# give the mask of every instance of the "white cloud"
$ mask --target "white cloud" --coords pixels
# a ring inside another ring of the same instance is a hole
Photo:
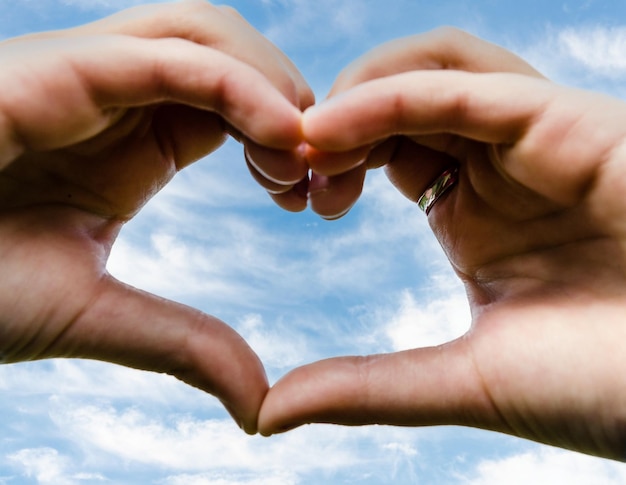
[[[471,319],[467,299],[463,292],[455,292],[447,296],[440,296],[433,299],[428,295],[420,301],[416,299],[412,292],[406,290],[401,294],[399,307],[396,314],[392,316],[384,331],[392,344],[393,351],[398,351],[421,347],[438,345],[449,341],[462,335],[468,330]]]
[[[626,58],[623,54],[626,49],[626,26],[607,26],[598,24],[582,26],[560,28],[548,27],[543,36],[522,46],[508,46],[549,78],[559,83],[602,92],[622,98],[626,97]]]
[[[266,367],[283,369],[287,367],[293,367],[311,359],[306,342],[302,335],[284,327],[277,322],[273,325],[267,325],[260,314],[247,314],[236,327],[238,331],[246,340],[259,356]]]
[[[329,473],[363,464],[364,457],[360,456],[366,434],[337,427],[321,426],[301,428],[287,434],[271,438],[250,437],[242,433],[230,421],[202,420],[186,416],[159,416],[149,417],[139,410],[131,408],[120,410],[110,407],[94,406],[77,406],[70,404],[52,411],[52,417],[59,429],[85,449],[100,456],[104,453],[116,460],[157,467],[164,471],[179,471],[168,480],[198,480],[202,483],[209,483],[217,477],[237,483],[242,481],[242,477],[253,473],[267,480],[273,480],[277,477],[295,477],[312,472]],[[386,456],[397,455],[397,450],[389,450]]]
[[[41,447],[37,448],[25,448],[7,456],[9,462],[22,471],[22,476],[34,479],[38,485],[84,485],[88,483],[94,484],[110,481],[103,475],[98,473],[79,471],[80,472],[73,471],[75,465],[69,457],[62,454],[56,449],[48,447]],[[11,484],[15,482],[8,479]],[[2,483],[2,478],[0,478],[0,483]]]
[[[125,282],[170,298],[187,298],[200,295],[206,302],[227,303],[252,307],[269,306],[308,297],[313,288],[316,294],[368,292],[390,276],[420,262],[444,257],[417,206],[403,199],[381,173],[371,173],[368,178],[366,190],[353,219],[330,223],[319,221],[314,215],[315,226],[304,227],[280,225],[280,218],[260,220],[254,211],[249,214],[232,210],[230,199],[223,200],[222,207],[213,207],[200,201],[188,202],[189,194],[200,192],[193,180],[211,177],[199,167],[193,167],[188,177],[175,180],[172,188],[157,197],[136,220],[130,223],[114,246],[108,265],[109,272]],[[199,205],[205,209],[198,213]]]
[[[358,459],[339,434],[319,434],[312,428],[305,428],[276,439],[246,436],[230,420],[202,420],[187,416],[157,416],[149,417],[139,409],[133,408],[118,410],[110,406],[87,405],[81,406],[69,402],[50,411],[52,418],[58,427],[78,443],[127,461],[187,472],[201,472],[213,470],[273,472],[279,470],[306,471],[310,469],[328,470],[353,465]],[[305,444],[310,454],[305,457],[301,456],[300,451]]]
[[[258,305],[267,295],[262,292],[262,288],[270,286],[270,280],[279,283],[284,280],[281,276],[291,263],[280,255],[279,248],[286,246],[287,242],[280,234],[271,234],[252,219],[232,214],[211,214],[208,208],[205,221],[201,216],[186,215],[187,221],[176,224],[174,220],[161,218],[153,221],[153,228],[140,239],[123,236],[115,244],[107,266],[111,273],[125,282],[161,295],[176,298],[199,295],[215,301]],[[202,226],[207,227],[205,234],[197,233]],[[179,211],[184,212],[186,207],[182,204]],[[242,301],[241,294],[246,293],[246,298]]]
[[[558,34],[559,43],[568,57],[596,74],[613,78],[618,77],[622,78],[626,76],[626,26],[613,27],[596,26],[582,29],[568,28]]]
[[[383,446],[383,449],[392,451],[405,456],[414,456],[418,455],[418,451],[413,445],[405,443],[401,443],[391,442],[393,443],[388,443]]]
[[[309,483],[305,478],[325,476],[332,477],[345,472],[350,476],[395,476],[414,475],[413,466],[421,455],[418,445],[421,435],[410,429],[389,427],[373,427],[353,428],[319,425],[300,428],[289,433],[268,438],[246,436],[228,420],[208,420],[190,416],[159,414],[149,416],[140,409],[131,407],[120,409],[104,405],[81,405],[65,400],[52,407],[50,411],[51,418],[63,435],[81,449],[89,461],[105,468],[123,462],[135,467],[152,468],[156,473],[155,479],[166,485],[283,485]],[[57,453],[48,452],[44,457],[56,464],[57,476],[65,475],[75,480],[77,475],[70,475],[68,471],[79,467]],[[32,459],[28,469],[35,470]]]
[[[238,208],[256,206],[270,206],[270,200],[262,189],[254,183],[245,166],[242,145],[230,139],[215,152],[182,171],[178,173],[175,177],[150,204],[150,209],[155,213],[160,213],[186,220],[186,214],[180,210],[181,204],[224,209]]]
[[[416,278],[412,286],[402,289],[396,288],[396,293],[390,293],[386,301],[365,309],[367,325],[371,332],[360,339],[365,343],[376,343],[379,347],[375,352],[399,351],[443,344],[463,335],[468,331],[471,324],[471,315],[468,300],[462,283],[453,272],[445,257],[433,249],[419,252],[419,265],[428,277]],[[424,261],[424,255],[430,255],[430,261]]]
[[[108,481],[108,479],[102,475],[98,473],[84,473],[80,472],[82,473],[77,473],[73,475],[73,478],[79,481],[83,482],[87,481],[98,482],[104,482]]]
[[[293,473],[287,472],[278,472],[272,473],[267,476],[259,476],[259,473],[249,474],[227,474],[219,473],[193,474],[186,474],[171,476],[157,483],[164,485],[295,485],[299,482],[297,478]]]
[[[272,277],[281,266],[276,259],[274,249],[286,244],[279,234],[268,233],[257,221],[254,214],[247,217],[241,207],[263,207],[271,204],[261,188],[255,186],[245,169],[240,146],[233,142],[226,145],[217,153],[180,173],[126,226],[113,248],[107,267],[112,274],[123,281],[143,289],[172,298],[190,295],[209,295],[214,301],[240,301],[242,281],[247,288],[248,300],[254,302],[261,298],[255,286],[250,284],[255,278],[263,281]],[[239,166],[229,161],[233,156],[241,160]]]
[[[219,274],[219,267],[233,258],[212,259],[209,252],[215,253],[216,247],[205,252],[202,245],[187,240],[179,234],[169,233],[165,230],[157,228],[149,237],[147,244],[120,237],[113,248],[107,267],[111,274],[125,282],[146,290],[165,296],[175,297],[179,295],[192,293],[197,294],[206,293],[229,299],[237,293],[236,289],[222,280]]]
[[[39,485],[77,485],[77,480],[73,479],[67,475],[67,469],[70,461],[65,457],[59,454],[57,450],[50,448],[34,448],[32,449],[24,449],[12,454],[8,457],[11,462],[23,469],[25,475],[30,478],[34,478]]]
[[[199,391],[188,386],[170,376],[136,370],[101,362],[77,360],[57,359],[41,362],[24,363],[0,366],[0,392],[26,396],[51,396],[75,399],[98,399],[140,401],[145,404],[164,404],[185,406],[198,401]],[[49,405],[48,398],[36,402],[45,410]],[[208,405],[202,400],[203,407]]]
[[[369,295],[380,285],[401,275],[406,276],[406,272],[413,270],[414,282],[424,277],[419,269],[423,263],[434,267],[442,263],[447,264],[445,257],[428,225],[426,218],[416,205],[400,195],[387,179],[382,170],[368,173],[363,195],[353,210],[356,214],[356,223],[352,226],[346,226],[329,237],[322,239],[315,244],[311,267],[316,268],[318,285],[344,291],[354,291]]]
[[[502,485],[553,484],[561,483],[571,485],[618,485],[626,483],[626,467],[618,463],[547,447],[539,447],[535,450],[498,460],[487,460],[480,462],[476,468],[475,476],[459,480],[459,482],[468,485]]]
[[[426,262],[431,265],[438,265],[442,263],[447,267],[447,260],[428,224],[428,220],[415,203],[402,196],[386,177],[383,170],[369,171],[363,193],[358,203],[362,207],[364,232],[369,227],[368,235],[372,244],[379,244],[384,247],[378,249],[382,255],[402,251],[407,247],[411,247],[411,258],[421,263]]]

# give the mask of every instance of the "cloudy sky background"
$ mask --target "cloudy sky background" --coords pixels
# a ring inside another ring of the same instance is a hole
[[[272,383],[296,365],[335,355],[386,352],[440,343],[463,334],[470,319],[462,290],[452,274],[420,211],[394,191],[381,173],[370,172],[362,199],[346,217],[334,222],[323,221],[309,211],[297,215],[281,212],[251,179],[244,166],[240,146],[233,142],[178,176],[123,232],[108,265],[111,273],[136,286],[197,307],[232,324],[262,357]],[[95,362],[58,360],[0,367],[0,484],[78,485],[150,483],[168,485],[260,485],[420,483],[487,485],[528,484],[612,485],[626,483],[626,466],[482,431],[452,427],[409,429],[376,426],[354,429],[315,424],[271,439],[241,434],[216,400],[171,378]],[[452,24],[516,51],[554,80],[626,98],[626,3],[609,0],[516,1],[486,0],[241,0],[229,2],[292,57],[322,99],[343,66],[381,41]],[[0,38],[76,25],[140,3],[135,0],[0,0]]]

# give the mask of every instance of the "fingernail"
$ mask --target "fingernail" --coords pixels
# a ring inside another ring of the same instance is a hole
[[[294,192],[300,197],[304,199],[308,198],[310,182],[308,177],[305,177],[293,187]]]
[[[245,427],[243,420],[239,419],[239,418],[233,408],[229,405],[222,402],[223,405],[226,410],[235,422],[239,428],[246,432]]]
[[[320,215],[324,220],[331,221],[337,220],[343,217],[344,216],[351,210],[352,206],[350,206],[343,210],[339,213],[332,215]]]
[[[290,424],[285,424],[276,429],[273,433],[274,434],[280,434],[288,432],[300,427],[304,424],[302,423],[288,423]]]
[[[230,124],[226,124],[225,131],[235,140],[240,143],[242,143],[244,139],[244,137],[242,133],[231,125]]]
[[[326,176],[313,173],[308,185],[308,194],[309,196],[323,192],[327,191],[330,186],[330,177]]]
[[[249,154],[248,150],[246,146],[245,145],[243,150],[244,158],[248,164],[252,165],[255,169],[256,167],[256,166],[253,162]]]

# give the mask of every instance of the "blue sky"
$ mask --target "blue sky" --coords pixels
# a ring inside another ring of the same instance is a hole
[[[380,172],[369,173],[362,199],[344,219],[327,223],[310,212],[290,215],[276,208],[246,172],[240,146],[234,142],[179,175],[125,228],[110,260],[109,271],[130,284],[197,307],[230,323],[248,340],[265,362],[271,382],[298,365],[334,355],[384,352],[441,343],[464,333],[470,320],[464,297],[420,211],[394,191]],[[101,483],[183,485],[433,484],[626,484],[626,466],[488,432],[452,427],[413,429],[374,426],[354,429],[314,424],[270,439],[243,435],[214,399],[171,378],[96,362],[58,360],[0,367],[0,484],[80,485]],[[383,41],[445,25],[457,26],[516,51],[554,80],[626,97],[626,3],[609,0],[514,1],[490,0],[236,0],[229,3],[289,54],[322,99],[342,66]],[[76,25],[140,3],[135,0],[0,0],[0,38]]]

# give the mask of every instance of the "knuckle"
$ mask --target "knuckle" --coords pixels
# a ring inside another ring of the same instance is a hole
[[[231,6],[227,5],[224,5],[217,7],[220,11],[226,15],[236,19],[239,20],[244,20],[244,18],[240,13],[238,10]]]
[[[442,26],[430,31],[428,35],[432,37],[433,40],[453,46],[461,46],[472,36],[465,31],[453,26]]]

